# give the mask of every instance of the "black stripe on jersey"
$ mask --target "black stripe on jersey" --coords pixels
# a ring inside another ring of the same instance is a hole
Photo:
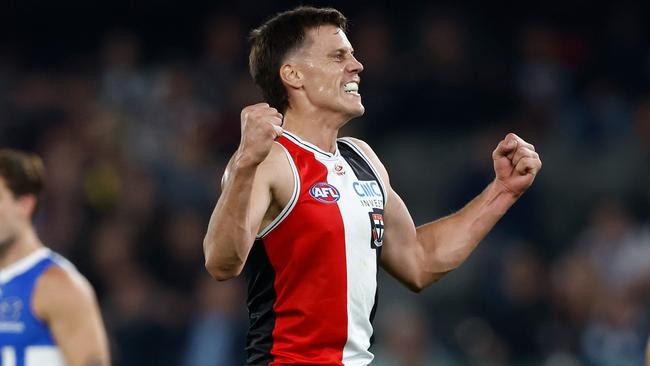
[[[379,278],[378,274],[379,272],[380,264],[380,260],[382,247],[378,247],[377,249],[376,247],[376,254],[377,282],[377,289],[376,287],[374,302],[373,307],[371,310],[370,316],[369,320],[372,325],[375,317],[378,304],[378,295],[379,283],[378,285]],[[373,334],[371,335],[370,342],[370,347],[374,346],[375,340],[375,336],[374,331],[373,329]]]
[[[273,344],[272,332],[275,326],[276,316],[273,310],[276,299],[276,294],[274,289],[275,273],[268,256],[262,239],[256,239],[244,267],[242,274],[248,285],[248,294],[249,330],[247,334],[246,345],[247,358],[246,365],[251,366],[267,366],[272,360],[271,351]]]
[[[341,139],[342,140],[338,140],[338,147],[342,157],[346,160],[359,180],[376,180],[382,189],[382,193],[384,205],[386,201],[386,197],[383,185],[369,161],[360,153],[356,147],[349,142]],[[378,283],[375,292],[375,297],[373,307],[371,311],[369,319],[371,324],[373,323],[375,317],[378,301]],[[377,275],[377,283],[379,278],[378,277],[381,251],[382,247],[376,247]],[[375,339],[373,330],[370,340],[370,346],[373,346]]]
[[[383,181],[369,160],[361,150],[353,143],[345,138],[341,138],[337,140],[339,148],[340,153],[352,167],[355,172],[359,178],[363,180],[374,179],[376,180],[381,188],[385,204],[387,200],[387,195],[386,189],[384,186]],[[361,178],[358,174],[351,162],[351,160],[357,161],[361,157],[361,161],[357,165],[361,164],[361,166],[364,166],[363,162],[365,162],[365,166],[368,168],[363,168],[367,173],[366,178]],[[346,146],[347,155],[350,159],[345,156],[341,148],[342,146]]]
[[[344,140],[338,140],[338,147],[341,155],[351,167],[358,179],[366,181],[370,180],[374,180],[378,182],[382,188],[382,195],[385,201],[385,196],[381,182],[374,172],[368,161],[348,142]]]

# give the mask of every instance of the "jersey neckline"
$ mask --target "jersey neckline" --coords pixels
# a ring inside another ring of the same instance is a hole
[[[49,248],[43,247],[34,251],[25,257],[22,258],[11,264],[5,268],[0,270],[0,284],[6,284],[14,278],[26,272],[43,259],[47,257],[50,252]]]
[[[286,137],[298,146],[308,151],[329,159],[337,159],[341,156],[337,145],[335,145],[335,152],[331,153],[323,150],[317,146],[309,142],[304,140],[298,136],[293,133],[289,132],[285,130],[282,135]]]

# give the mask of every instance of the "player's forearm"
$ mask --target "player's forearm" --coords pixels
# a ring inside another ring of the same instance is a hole
[[[63,316],[58,315],[58,324],[51,324],[51,328],[68,366],[110,366],[110,354],[107,336],[101,317],[99,309],[93,294],[92,303],[88,303],[88,299],[78,299],[82,307],[70,309],[71,314],[66,314]],[[71,297],[75,297],[74,293]]]
[[[254,239],[254,235],[250,228],[250,211],[253,182],[258,167],[239,160],[235,160],[223,187],[222,193],[212,214],[204,241],[205,266],[212,276],[219,280],[223,280],[239,275]]]
[[[449,272],[460,266],[516,200],[517,198],[504,187],[495,181],[488,185],[485,190],[459,211],[451,215],[421,226],[417,228],[417,236],[419,243],[423,248],[425,258],[422,262],[424,267],[425,282],[429,284],[436,281]]]

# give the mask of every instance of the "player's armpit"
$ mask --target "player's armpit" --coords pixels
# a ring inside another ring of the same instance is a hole
[[[102,366],[110,364],[110,358],[107,338],[96,298],[92,287],[85,278],[78,273],[71,270],[66,270],[56,266],[52,266],[41,276],[37,282],[32,305],[37,316],[48,324],[55,341],[62,352],[68,366]]]

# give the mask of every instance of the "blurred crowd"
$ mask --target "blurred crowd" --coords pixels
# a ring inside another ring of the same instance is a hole
[[[433,6],[396,11],[389,6],[339,8],[351,19],[349,37],[364,68],[360,90],[367,112],[342,131],[367,140],[386,164],[394,187],[408,205],[417,224],[457,211],[493,179],[491,151],[510,130],[535,144],[545,166],[535,184],[462,267],[419,295],[411,294],[382,274],[374,351],[378,366],[458,365],[641,366],[650,326],[650,45],[647,5],[632,3],[599,6],[590,17],[550,11],[531,14],[520,9],[507,14],[468,3],[464,6]],[[47,186],[35,224],[45,244],[70,258],[95,286],[110,336],[115,365],[199,366],[242,365],[246,327],[245,288],[241,281],[214,282],[203,268],[202,240],[226,163],[239,142],[240,108],[262,100],[247,71],[247,31],[272,13],[217,10],[202,18],[187,46],[163,55],[153,53],[135,26],[106,27],[97,37],[97,47],[85,51],[63,50],[56,61],[27,67],[29,52],[13,43],[0,44],[0,145],[36,151],[43,156],[47,170]]]

